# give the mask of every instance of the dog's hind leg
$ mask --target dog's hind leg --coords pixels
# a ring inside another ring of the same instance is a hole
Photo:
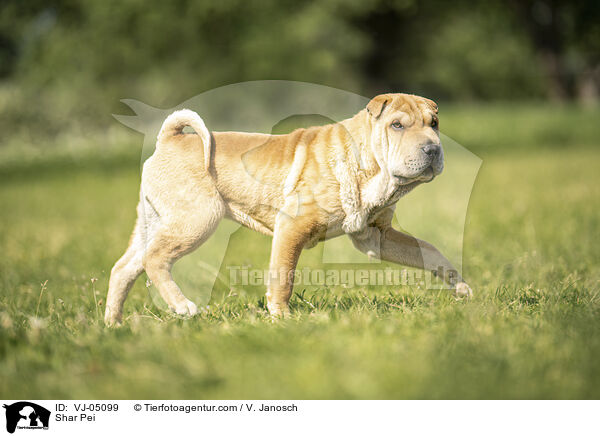
[[[225,208],[219,196],[203,196],[194,198],[193,203],[185,206],[183,210],[191,211],[190,215],[170,214],[170,219],[161,221],[160,225],[151,239],[150,239],[143,258],[143,266],[148,276],[172,311],[178,314],[191,316],[197,314],[197,307],[193,302],[187,299],[173,279],[171,273],[172,266],[178,259],[194,250],[210,237],[223,217]]]
[[[106,302],[105,322],[108,326],[121,323],[123,305],[128,294],[135,281],[143,271],[142,261],[145,245],[144,240],[143,217],[139,217],[133,232],[128,249],[124,254],[115,264],[111,271],[109,286]]]

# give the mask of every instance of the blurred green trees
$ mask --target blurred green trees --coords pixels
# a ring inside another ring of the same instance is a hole
[[[202,1],[112,0],[53,0],[41,1],[3,0],[0,13],[0,129],[31,124],[47,132],[58,131],[74,121],[103,125],[111,121],[110,112],[120,111],[119,98],[135,98],[157,106],[169,107],[205,90],[238,81],[269,79],[301,80],[333,86],[368,95],[383,91],[402,91],[423,94],[439,100],[470,100],[577,99],[596,102],[600,81],[600,3],[588,0],[579,2],[541,0],[476,2],[459,0],[455,2],[403,0],[322,0],[318,1],[266,0],[257,3],[239,0]]]

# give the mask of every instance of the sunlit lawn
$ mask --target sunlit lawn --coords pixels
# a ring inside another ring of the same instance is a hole
[[[272,323],[265,310],[261,289],[250,288],[210,294],[210,289],[183,289],[209,308],[191,320],[179,320],[155,304],[141,277],[125,305],[125,325],[119,329],[105,329],[102,320],[109,270],[125,248],[133,223],[139,184],[139,167],[135,159],[115,166],[87,163],[55,170],[19,172],[3,176],[0,186],[0,394],[2,398],[507,398],[600,398],[600,249],[599,244],[600,148],[569,146],[483,153],[483,163],[470,200],[465,229],[464,274],[476,292],[472,302],[457,301],[443,292],[400,287],[394,289],[330,287],[296,288],[291,319]],[[265,266],[269,250],[268,239],[243,231],[235,234],[229,254],[239,262]]]

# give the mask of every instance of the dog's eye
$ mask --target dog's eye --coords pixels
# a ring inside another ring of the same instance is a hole
[[[438,120],[435,118],[433,118],[431,123],[431,127],[433,128],[437,128],[438,124]]]
[[[398,121],[394,121],[391,125],[392,128],[398,130],[403,128],[402,124]]]

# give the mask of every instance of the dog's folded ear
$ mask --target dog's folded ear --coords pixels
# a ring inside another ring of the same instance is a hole
[[[378,119],[384,110],[387,104],[391,101],[392,97],[388,94],[382,94],[373,98],[367,105],[367,109],[368,113],[376,119]]]
[[[432,100],[425,98],[423,98],[423,99],[428,107],[435,113],[437,114],[438,112],[438,105]]]

